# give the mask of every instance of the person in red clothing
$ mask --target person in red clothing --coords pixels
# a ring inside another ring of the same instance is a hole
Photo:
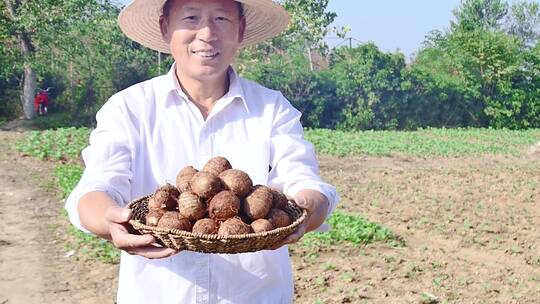
[[[39,93],[35,96],[34,102],[35,110],[36,111],[38,115],[46,115],[49,103],[49,99],[48,90],[49,89],[45,90],[40,89]]]

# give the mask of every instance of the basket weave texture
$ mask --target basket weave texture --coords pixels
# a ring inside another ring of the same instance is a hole
[[[226,253],[231,254],[249,252],[253,252],[268,249],[278,244],[295,230],[306,218],[308,213],[290,199],[287,206],[284,210],[291,218],[292,224],[288,226],[275,229],[270,231],[238,235],[196,234],[181,230],[164,228],[145,225],[145,218],[148,211],[148,200],[150,196],[145,196],[130,203],[129,207],[132,211],[133,216],[129,223],[139,232],[143,234],[150,234],[160,241],[166,246],[178,250],[187,250],[206,253]]]

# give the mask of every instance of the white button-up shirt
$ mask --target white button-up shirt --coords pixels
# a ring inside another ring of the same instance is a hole
[[[81,230],[85,230],[80,224],[77,205],[81,196],[91,191],[105,191],[122,207],[137,198],[154,192],[157,187],[168,182],[174,184],[178,171],[189,164],[200,170],[207,160],[216,156],[225,156],[234,168],[247,172],[255,184],[263,184],[281,189],[292,197],[301,189],[314,189],[324,194],[330,202],[329,215],[339,199],[334,188],[321,180],[318,175],[318,165],[313,146],[303,138],[303,130],[299,120],[301,114],[279,93],[237,76],[233,70],[229,68],[230,90],[218,100],[205,121],[199,110],[186,96],[177,82],[174,64],[169,73],[135,85],[112,96],[97,114],[97,127],[91,133],[90,144],[82,153],[86,168],[80,181],[67,200],[66,206],[71,222]],[[167,258],[152,260],[122,252],[117,299],[119,304],[154,303],[291,303],[293,298],[293,280],[288,250],[286,246],[279,249],[240,254],[207,254],[185,251]]]

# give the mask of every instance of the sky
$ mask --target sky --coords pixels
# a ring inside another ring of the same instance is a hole
[[[332,26],[340,27],[346,25],[352,30],[346,36],[352,38],[353,45],[359,42],[363,43],[373,41],[383,52],[394,52],[398,50],[405,54],[406,58],[410,58],[420,48],[426,34],[435,29],[444,30],[448,27],[453,17],[452,10],[459,6],[461,0],[335,0],[330,0],[327,10],[338,14]],[[341,39],[334,39],[335,35],[331,34],[327,41],[331,47],[348,42]],[[130,0],[113,0],[125,4],[131,2]]]
[[[346,36],[353,38],[353,46],[358,43],[374,42],[382,52],[390,52],[401,51],[408,58],[419,50],[426,34],[435,29],[444,30],[448,28],[453,17],[452,10],[460,5],[460,0],[379,0],[330,0],[327,10],[338,14],[332,26],[340,27],[346,24],[351,30]],[[342,43],[346,44],[350,42],[339,39],[328,38],[327,43],[331,46]]]

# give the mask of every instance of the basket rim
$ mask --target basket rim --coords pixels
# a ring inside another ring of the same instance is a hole
[[[292,199],[288,197],[288,201],[292,203],[296,207],[302,210],[302,214],[294,222],[287,226],[278,228],[268,231],[254,233],[234,235],[203,234],[197,234],[187,231],[170,228],[165,228],[146,225],[137,220],[132,219],[128,220],[130,224],[138,229],[148,230],[153,232],[171,234],[184,237],[194,237],[206,240],[230,240],[247,239],[263,237],[270,235],[280,234],[282,232],[296,229],[300,224],[304,222],[307,217],[307,210],[301,207]],[[131,206],[143,200],[147,199],[152,195],[146,195],[131,202],[127,207],[131,209]]]

